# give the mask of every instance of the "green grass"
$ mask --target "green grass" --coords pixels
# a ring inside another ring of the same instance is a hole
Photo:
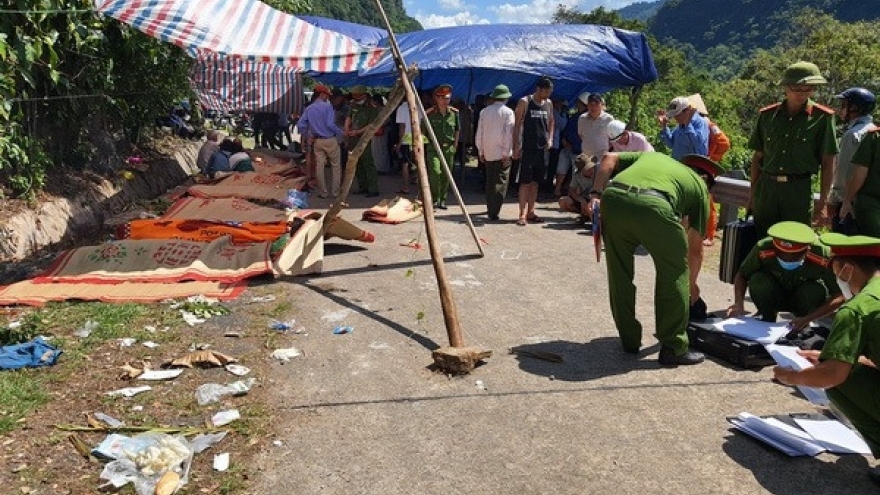
[[[43,369],[23,369],[25,370],[6,371],[0,372],[0,436],[18,427],[20,419],[25,417],[31,412],[49,401],[49,397],[44,388],[42,381]]]
[[[153,325],[160,329],[166,326],[180,325],[182,321],[176,311],[169,310],[167,305],[86,303],[55,303],[26,314],[21,318],[22,324],[16,331],[16,337],[27,336],[26,341],[37,335],[52,336],[50,343],[64,351],[57,366],[62,366],[63,372],[54,372],[54,368],[27,369],[15,371],[0,371],[0,436],[15,429],[21,419],[48,402],[50,398],[46,392],[46,384],[62,384],[76,375],[90,351],[107,341],[125,337],[161,342],[180,338],[176,332],[163,332],[149,333],[144,330],[144,325]],[[98,323],[98,327],[86,338],[73,337],[73,332],[90,320]]]

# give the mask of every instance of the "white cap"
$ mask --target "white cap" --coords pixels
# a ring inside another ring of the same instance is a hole
[[[588,100],[591,94],[590,92],[583,92],[578,96],[578,100],[582,102],[584,105],[588,105]]]
[[[608,138],[612,141],[616,141],[623,135],[626,130],[626,126],[625,123],[619,120],[613,120],[607,124],[607,132]]]
[[[686,97],[677,97],[672,100],[669,105],[667,109],[667,118],[674,118],[682,112],[691,107],[690,100]]]

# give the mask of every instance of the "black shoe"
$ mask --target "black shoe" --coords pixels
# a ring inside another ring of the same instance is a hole
[[[689,311],[689,321],[694,321],[701,322],[706,320],[708,316],[707,311],[707,306],[704,300],[701,297],[691,305]]]
[[[438,208],[443,210],[447,210],[448,209],[447,205],[445,201],[438,203]]]
[[[705,358],[704,354],[697,352],[688,350],[683,355],[676,355],[672,349],[668,347],[662,347],[659,353],[658,360],[660,364],[666,366],[689,365],[694,365],[703,362]]]
[[[640,348],[639,347],[631,348],[623,347],[623,351],[626,353],[631,354],[637,354],[640,352]]]
[[[488,220],[493,221],[498,221],[499,219],[500,218],[496,215],[490,215],[489,217],[488,215]]]

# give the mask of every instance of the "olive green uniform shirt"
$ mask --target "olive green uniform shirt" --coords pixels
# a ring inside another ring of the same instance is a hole
[[[838,148],[834,125],[834,111],[816,104],[809,99],[803,110],[791,117],[785,109],[785,101],[762,109],[748,144],[750,149],[763,153],[762,172],[781,175],[816,174],[819,169],[823,156],[837,154]]]
[[[820,356],[820,361],[835,360],[853,364],[863,355],[875,363],[880,363],[880,277],[875,277],[857,294],[840,308],[834,320],[831,331],[827,339]]]
[[[621,171],[613,178],[613,182],[643,189],[652,189],[665,193],[674,211],[681,217],[688,216],[690,227],[705,236],[709,213],[709,195],[705,181],[690,168],[662,153],[656,152],[632,153],[618,153],[619,161],[617,169]]]
[[[455,152],[456,144],[456,133],[459,129],[460,125],[459,120],[459,112],[450,106],[445,114],[441,113],[435,108],[428,111],[426,117],[433,129],[442,150],[446,156]],[[432,146],[426,146],[427,153],[436,153]],[[423,125],[423,135],[427,136]]]
[[[738,271],[747,281],[755,273],[760,271],[771,275],[785,291],[793,291],[805,283],[813,281],[821,281],[827,290],[829,295],[833,297],[841,293],[834,274],[827,266],[830,256],[830,249],[826,246],[816,242],[811,245],[803,265],[793,270],[785,270],[779,265],[772,237],[766,237],[758,242],[744,260]]]
[[[367,101],[363,104],[351,104],[349,112],[349,116],[351,119],[351,130],[357,130],[365,127],[371,123],[378,115],[379,109],[372,106]],[[346,145],[350,151],[356,146],[361,137],[362,136],[355,136],[353,137],[349,137]]]

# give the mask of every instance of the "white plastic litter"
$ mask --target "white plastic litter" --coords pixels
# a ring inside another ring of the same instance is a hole
[[[196,397],[198,404],[202,406],[218,402],[222,397],[230,395],[235,396],[245,395],[256,382],[255,378],[250,378],[245,380],[241,380],[225,385],[213,383],[205,384],[198,387],[196,391]]]
[[[226,471],[229,467],[230,463],[230,453],[223,453],[215,455],[213,462],[213,469],[220,472]]]
[[[198,454],[206,450],[224,439],[228,432],[225,431],[215,433],[203,434],[198,435],[191,440],[191,447],[195,455]]]
[[[483,381],[481,380],[476,380],[475,383],[476,388],[480,390],[487,390],[487,388]]]
[[[303,355],[302,351],[294,347],[290,347],[292,348],[277,349],[272,352],[270,356],[272,358],[284,362],[289,362],[292,358],[301,356]]]
[[[237,420],[241,418],[240,413],[237,409],[232,409],[230,410],[221,411],[213,415],[211,419],[211,423],[216,427],[223,426]]]
[[[89,335],[99,327],[98,323],[91,320],[87,320],[81,328],[73,332],[73,335],[77,337],[84,338],[88,337]]]
[[[160,345],[159,344],[152,341],[147,341],[142,343],[143,346],[153,349],[158,347]]]
[[[137,380],[157,381],[175,379],[184,371],[183,367],[178,369],[156,370],[149,369],[137,376]]]
[[[276,300],[276,296],[274,295],[268,295],[264,296],[256,296],[251,298],[250,302],[253,303],[261,303],[272,302]]]
[[[180,312],[182,317],[186,323],[190,326],[194,326],[197,324],[203,323],[207,320],[198,317],[194,314],[186,311],[181,310]]]
[[[244,376],[250,373],[251,369],[245,366],[236,364],[228,364],[224,367],[227,371],[237,376]]]
[[[146,385],[139,387],[129,387],[116,390],[104,394],[110,397],[133,397],[141,393],[152,390],[152,387]]]
[[[120,348],[133,346],[137,341],[137,339],[133,338],[123,338],[119,339],[119,344]]]
[[[101,412],[95,412],[93,416],[98,420],[103,422],[111,427],[118,427],[126,425],[124,422],[105,414]]]
[[[104,487],[111,485],[119,489],[130,482],[134,483],[137,495],[153,495],[159,479],[168,471],[172,470],[180,474],[181,478],[177,488],[184,486],[188,481],[188,476],[193,454],[192,450],[183,436],[172,436],[162,433],[147,432],[133,437],[124,442],[121,457],[107,464],[99,477],[108,482]]]

